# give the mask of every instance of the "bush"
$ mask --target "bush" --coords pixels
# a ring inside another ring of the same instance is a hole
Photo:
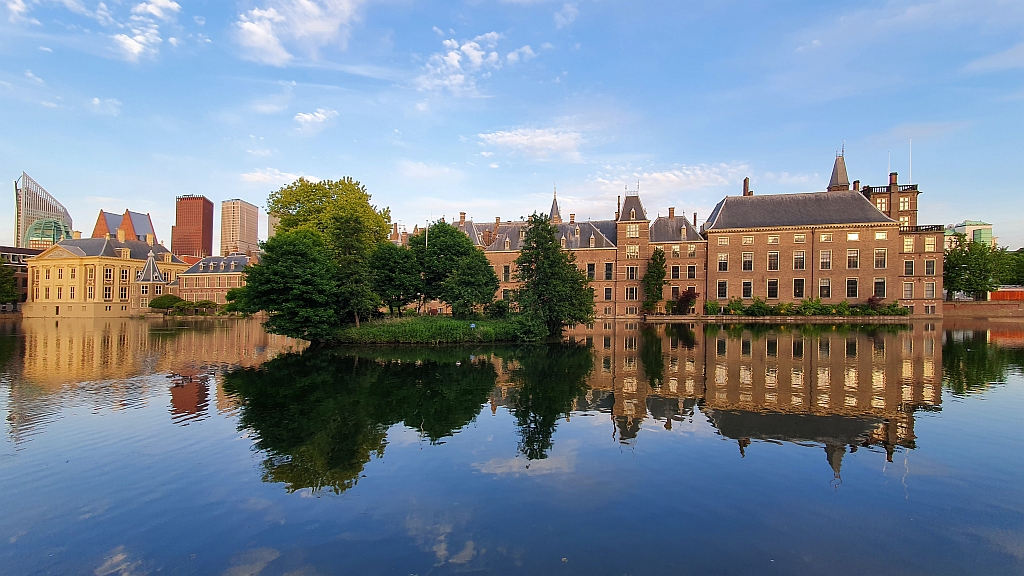
[[[725,313],[732,315],[741,315],[745,313],[745,307],[741,299],[735,297],[730,299],[725,307]]]
[[[178,302],[184,302],[184,300],[177,296],[172,294],[166,294],[164,295],[158,296],[150,301],[149,306],[152,309],[156,309],[167,310],[173,308]]]
[[[712,300],[705,301],[704,310],[705,315],[719,315],[721,312],[721,306],[718,301]]]
[[[745,309],[744,313],[748,316],[762,317],[767,316],[772,312],[772,307],[765,301],[755,297],[751,305]]]
[[[780,303],[772,307],[771,315],[776,316],[786,316],[793,315],[794,311],[794,304],[786,302],[788,303]]]
[[[459,320],[446,317],[411,317],[413,318],[389,319],[364,323],[358,328],[350,326],[337,331],[331,340],[336,342],[362,344],[432,344],[447,343],[511,341],[517,340],[516,330],[513,322],[488,320],[478,321]]]
[[[498,299],[485,306],[485,312],[488,318],[495,319],[503,319],[509,316],[510,312],[509,301],[502,299]]]

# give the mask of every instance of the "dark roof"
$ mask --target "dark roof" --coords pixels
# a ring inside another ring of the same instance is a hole
[[[7,246],[0,246],[0,253],[9,254],[29,255],[32,256],[40,254],[43,250],[37,249]]]
[[[121,223],[123,215],[106,212],[101,210],[101,215],[106,223],[108,233],[115,234]]]
[[[650,225],[650,241],[655,243],[674,242],[688,242],[703,241],[703,239],[685,216],[677,216],[673,218],[663,217],[659,217]]]
[[[553,220],[558,219],[562,219],[561,218],[556,196],[553,196],[553,199],[549,215],[548,214],[549,218]]]
[[[250,257],[243,254],[236,254],[227,256],[216,256],[204,257],[181,274],[200,274],[230,272],[241,272],[251,261]]]
[[[154,252],[150,251],[147,258],[146,264],[136,277],[136,282],[145,283],[165,283],[166,279],[156,263]]]
[[[638,195],[627,195],[622,205],[618,220],[621,221],[647,221],[646,213],[640,200]],[[635,210],[635,217],[631,217],[631,213]]]
[[[701,228],[705,231],[750,228],[772,228],[794,226],[891,223],[896,222],[884,215],[859,192],[845,190],[825,192],[752,196],[728,196],[717,204],[709,218]]]
[[[149,215],[135,212],[127,211],[129,217],[136,235],[141,239],[144,239],[147,234],[155,234]]]
[[[849,190],[850,184],[846,167],[844,156],[840,155],[836,157],[834,166],[830,180],[828,190],[832,191],[839,190]]]
[[[116,250],[120,248],[130,248],[130,258],[138,260],[146,260],[150,251],[158,255],[170,252],[167,248],[159,244],[150,245],[142,241],[127,240],[122,242],[112,238],[86,238],[81,239],[72,239],[60,241],[57,245],[79,256],[99,256],[115,258],[119,257]],[[178,264],[185,264],[182,260],[172,255],[171,262]]]

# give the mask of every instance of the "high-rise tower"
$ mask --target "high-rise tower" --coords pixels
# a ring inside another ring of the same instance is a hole
[[[259,211],[257,206],[239,199],[230,199],[222,202],[221,243],[221,256],[227,256],[233,253],[252,254],[258,251],[258,219]]]
[[[72,229],[72,220],[66,208],[48,193],[44,188],[23,172],[20,178],[15,181],[16,211],[16,234],[15,243],[16,247],[28,247],[28,241],[26,235],[32,225],[38,220],[53,220],[57,224],[64,224],[60,228]]]
[[[172,228],[171,251],[176,255],[184,255],[198,257],[205,257],[212,256],[214,207],[213,202],[203,196],[197,195],[183,195],[176,198],[176,217],[175,224]]]

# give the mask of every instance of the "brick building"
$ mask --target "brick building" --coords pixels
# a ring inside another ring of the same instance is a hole
[[[172,228],[171,250],[175,255],[196,257],[200,258],[213,255],[213,229],[214,209],[213,202],[201,195],[183,195],[176,198],[176,217],[175,224]]]
[[[27,301],[29,290],[29,279],[28,268],[26,264],[26,259],[36,256],[43,251],[39,249],[25,248],[6,246],[0,246],[0,256],[3,260],[3,264],[12,268],[14,272],[15,283],[19,293],[18,303]],[[6,309],[18,310],[18,305],[5,304]]]
[[[226,295],[229,290],[245,286],[245,281],[242,270],[253,260],[244,254],[232,254],[228,256],[213,256],[204,258],[178,275],[178,280],[171,285],[171,292],[187,301],[196,302],[207,300],[222,304],[227,302]]]

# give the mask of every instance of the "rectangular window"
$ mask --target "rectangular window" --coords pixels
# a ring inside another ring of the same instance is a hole
[[[678,245],[673,245],[672,248],[672,257],[675,258],[679,258],[680,256],[680,246]]]
[[[716,356],[725,356],[727,352],[727,340],[724,338],[718,338],[716,344]]]
[[[911,210],[911,201],[910,196],[901,196],[899,199],[899,211],[906,211]]]
[[[914,276],[914,260],[906,260],[904,263],[904,276]]]
[[[914,285],[912,282],[904,282],[903,285],[903,299],[913,299]]]
[[[90,281],[94,279],[94,268],[92,267],[88,267],[87,270],[87,280],[91,280]]]
[[[804,234],[795,234],[794,237],[794,243],[805,243],[806,241],[806,235]]]
[[[769,235],[768,238],[768,244],[771,245],[778,245],[779,243],[779,238],[781,238],[777,235]]]
[[[112,299],[112,287],[110,286],[104,286],[103,291],[103,296],[104,300],[108,300],[108,301]]]
[[[58,280],[62,280],[63,278],[63,268],[58,268],[57,271],[57,278]]]
[[[626,245],[626,258],[631,259],[638,259],[640,256],[639,249],[639,245]]]
[[[608,301],[612,300],[613,296],[613,289],[610,287],[606,287],[604,290],[604,298],[607,302]]]
[[[626,224],[627,232],[627,238],[639,238],[639,224]]]
[[[90,300],[94,299],[94,287],[92,286],[88,286],[87,289],[87,299]]]
[[[793,298],[804,298],[805,294],[805,280],[802,278],[797,278],[793,280]]]
[[[502,271],[502,281],[506,282],[510,282],[510,265],[504,265]],[[593,279],[592,271],[594,264],[588,264],[588,278]]]
[[[628,280],[634,280],[638,279],[638,266],[626,266],[626,275]]]
[[[847,269],[859,269],[859,250],[855,249],[851,250],[847,250]]]
[[[695,279],[696,277],[696,265],[688,265],[687,268],[687,279]]]
[[[772,271],[778,271],[780,266],[780,259],[779,252],[768,252],[767,270]]]
[[[887,249],[883,248],[876,248],[874,252],[874,267],[877,269],[885,269],[887,266]]]
[[[805,270],[805,251],[801,250],[799,251],[794,251],[793,260],[793,270]]]
[[[604,280],[609,281],[614,279],[614,263],[605,263],[604,276]]]
[[[70,267],[70,279],[74,280],[75,278],[76,280],[76,274],[77,268],[72,267],[71,269]]]
[[[49,267],[46,269],[45,270],[45,279],[49,280],[51,276]]]
[[[723,281],[719,280],[717,284],[717,298],[724,299],[728,297],[728,285],[727,281]]]
[[[49,300],[50,298],[50,287],[48,286],[44,288],[44,299]]]
[[[887,231],[876,231],[875,234],[875,240],[887,240]]]
[[[147,284],[142,284],[140,287],[142,296],[143,295],[148,295],[149,291],[149,285]]]
[[[718,245],[722,246],[725,245],[729,245],[729,237],[726,236],[722,236],[718,238]]]
[[[831,297],[830,279],[819,279],[819,298],[825,299]]]
[[[832,233],[822,233],[820,236],[820,241],[823,242],[831,242],[833,241],[833,237]]]
[[[58,286],[56,292],[56,296],[57,300],[61,300],[63,295],[63,292],[62,287]]]
[[[129,270],[126,268],[124,268],[120,270],[120,281],[123,283],[127,283],[129,278]]]
[[[769,279],[767,282],[767,299],[778,299],[779,295],[779,279]]]
[[[832,266],[831,265],[831,257],[832,255],[831,250],[824,250],[820,252],[820,270],[830,270]]]
[[[924,248],[924,252],[934,252],[935,250],[936,242],[935,237],[925,237]]]
[[[752,281],[746,280],[742,282],[742,296],[744,299],[748,299],[752,298]]]
[[[914,238],[910,236],[905,236],[903,239],[903,252],[908,253],[912,253],[914,250]]]
[[[674,279],[679,279],[680,277],[680,266],[676,265],[675,265],[671,267],[671,278]]]
[[[936,274],[936,260],[925,260],[925,274],[931,276]]]
[[[688,244],[688,257],[691,258],[695,258],[696,256],[696,245],[692,244]]]
[[[847,233],[847,241],[859,241],[859,233],[857,232],[849,232],[851,233]]]
[[[718,256],[718,272],[728,272],[728,253],[720,253]]]
[[[154,286],[154,291],[155,295],[159,295],[158,296],[162,294],[162,288],[164,288],[160,285],[158,284]]]
[[[874,296],[881,298],[886,298],[886,282],[885,278],[876,278],[874,281]]]
[[[910,226],[910,217],[908,216],[899,216],[899,221],[901,228],[905,228]]]
[[[887,204],[887,198],[883,197],[876,198],[876,205],[878,210],[882,212],[886,212]]]
[[[119,299],[122,300],[126,300],[128,297],[128,287],[126,286],[121,286],[119,289]]]
[[[753,253],[749,252],[742,253],[741,268],[742,271],[753,271]]]
[[[925,285],[925,292],[924,297],[930,299],[935,297],[936,289],[936,283],[932,282],[926,282]]]
[[[638,288],[635,286],[630,286],[625,288],[625,300],[638,300]]]
[[[679,286],[672,286],[671,289],[672,300],[676,300],[679,298],[680,290]]]
[[[858,298],[858,278],[848,278],[846,284],[846,298]]]
[[[69,289],[69,299],[74,301],[75,297],[76,287],[74,286],[70,286]]]
[[[742,244],[745,245],[752,245],[754,242],[754,237],[752,236],[744,236],[742,239]]]

